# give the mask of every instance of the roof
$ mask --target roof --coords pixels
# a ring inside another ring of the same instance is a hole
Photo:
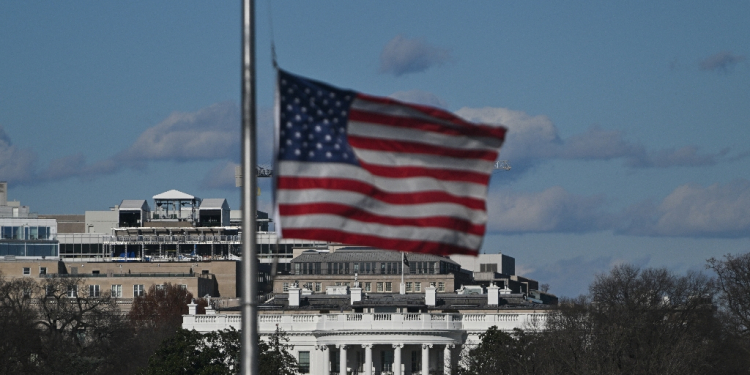
[[[211,198],[207,199],[204,199],[201,204],[199,208],[202,209],[229,209],[228,203],[227,203],[226,199],[222,198]]]
[[[401,262],[401,253],[396,251],[376,249],[377,248],[342,248],[334,252],[304,252],[297,257],[292,259],[292,263],[303,262]],[[431,254],[409,253],[405,255],[409,262],[434,262],[441,261],[459,266],[457,263],[446,257]]]
[[[150,209],[146,201],[147,200],[123,200],[119,206],[119,210],[139,210],[144,209],[150,211]]]
[[[174,189],[156,195],[152,197],[155,200],[191,200],[195,199],[200,200],[200,198],[190,195]]]

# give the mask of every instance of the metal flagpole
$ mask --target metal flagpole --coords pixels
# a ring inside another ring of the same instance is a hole
[[[405,265],[404,258],[405,256],[403,252],[401,252],[402,256],[401,265],[401,279],[400,290],[400,294],[405,294],[404,274],[404,269]]]
[[[243,181],[241,197],[242,201],[242,245],[241,308],[242,312],[241,339],[241,374],[246,375],[259,375],[259,358],[257,316],[258,266],[256,244],[256,193],[257,185],[255,168],[256,164],[256,118],[255,65],[254,0],[243,0],[242,41],[242,164]]]

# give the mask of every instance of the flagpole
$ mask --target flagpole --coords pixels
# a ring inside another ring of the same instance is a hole
[[[241,310],[242,315],[241,334],[241,374],[246,375],[259,375],[259,358],[257,316],[258,266],[256,244],[256,210],[257,200],[255,192],[257,184],[256,177],[256,112],[255,69],[254,0],[243,0],[242,12],[243,16],[242,25],[242,160],[242,168],[243,180],[241,197],[242,203],[242,239]]]
[[[401,252],[402,256],[401,265],[401,279],[400,290],[400,294],[405,294],[404,274],[404,270],[405,264],[404,259],[405,255],[404,252]]]

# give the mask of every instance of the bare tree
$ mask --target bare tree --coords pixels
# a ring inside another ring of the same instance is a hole
[[[717,283],[719,292],[718,296],[718,300],[726,315],[726,321],[737,334],[746,339],[750,339],[750,253],[746,254],[736,255],[726,254],[723,259],[710,258],[707,262],[707,268],[713,270],[717,276]]]

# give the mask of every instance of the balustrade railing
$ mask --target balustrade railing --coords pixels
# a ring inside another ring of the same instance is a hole
[[[341,314],[262,314],[258,316],[259,329],[263,332],[273,332],[277,326],[284,330],[305,331],[334,331],[343,330],[347,331],[408,330],[420,329],[453,330],[485,330],[491,326],[496,325],[501,329],[508,330],[528,324],[540,327],[546,322],[546,313],[455,314],[425,313],[359,313]],[[238,329],[241,322],[241,315],[218,314],[216,315],[185,315],[183,320],[185,328],[206,332],[225,325],[227,329],[232,326]]]

